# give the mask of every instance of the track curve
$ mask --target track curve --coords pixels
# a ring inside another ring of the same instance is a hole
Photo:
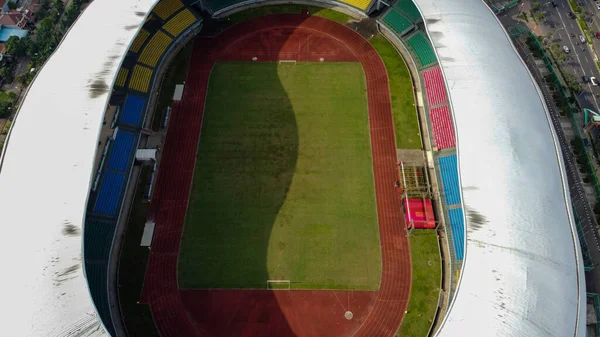
[[[362,64],[366,78],[371,142],[375,188],[382,259],[382,272],[381,283],[371,310],[353,336],[394,336],[403,318],[409,298],[411,282],[411,270],[409,246],[400,197],[396,192],[394,183],[397,179],[396,153],[389,86],[386,69],[380,57],[370,44],[357,33],[345,26],[319,17],[288,14],[260,17],[231,27],[210,42],[213,46],[207,54],[195,48],[192,60],[199,59],[205,60],[189,69],[183,100],[174,104],[161,161],[170,165],[161,165],[148,217],[156,223],[153,245],[148,263],[141,301],[149,304],[158,329],[163,337],[213,336],[193,322],[193,318],[185,308],[177,280],[177,260],[192,181],[210,71],[230,45],[244,37],[260,31],[277,28],[295,28],[316,31],[344,44]]]

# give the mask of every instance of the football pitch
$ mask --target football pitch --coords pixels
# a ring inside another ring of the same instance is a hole
[[[265,289],[269,280],[289,280],[294,289],[349,289],[378,290],[381,274],[381,261],[373,176],[365,77],[360,63],[299,63],[295,64],[224,62],[217,63],[211,73],[200,141],[178,264],[178,280],[181,288],[244,288]]]

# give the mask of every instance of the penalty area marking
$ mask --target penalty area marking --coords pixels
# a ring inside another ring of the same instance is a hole
[[[353,317],[353,313],[350,311],[346,311],[344,315],[344,316],[347,320],[351,320]]]

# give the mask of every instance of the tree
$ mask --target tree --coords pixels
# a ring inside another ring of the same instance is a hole
[[[5,65],[4,67],[0,68],[0,77],[6,81],[4,82],[11,83],[12,83],[13,79],[14,79],[13,75],[14,71],[14,66],[10,65]]]
[[[537,12],[541,7],[540,3],[538,2],[533,2],[531,5],[531,11],[533,12]]]
[[[551,42],[550,38],[551,39],[554,33],[552,32],[548,32],[545,34],[545,38],[544,42],[546,43],[550,43]]]
[[[29,49],[30,39],[29,37],[20,38],[16,36],[12,36],[6,41],[5,46],[7,54],[17,57],[21,57],[27,53]]]
[[[541,22],[545,20],[546,16],[544,12],[540,11],[541,12],[536,12],[534,18],[535,16],[535,18],[537,22]]]
[[[9,116],[11,112],[14,101],[16,99],[16,95],[14,93],[10,93],[0,92],[0,118],[4,118]]]
[[[9,1],[8,4],[7,3],[9,9],[12,10],[17,9],[18,6],[16,2],[13,2]]]

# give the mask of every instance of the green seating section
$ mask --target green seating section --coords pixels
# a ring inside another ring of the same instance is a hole
[[[427,37],[423,33],[419,31],[408,39],[408,43],[411,48],[414,52],[418,60],[422,67],[430,65],[437,62],[436,56],[430,43]]]
[[[393,7],[399,10],[403,13],[411,20],[415,22],[421,19],[421,15],[418,9],[414,3],[413,0],[399,0],[395,5],[394,3]]]
[[[403,15],[397,11],[392,8],[384,17],[384,22],[391,28],[401,35],[411,27],[414,25]]]

